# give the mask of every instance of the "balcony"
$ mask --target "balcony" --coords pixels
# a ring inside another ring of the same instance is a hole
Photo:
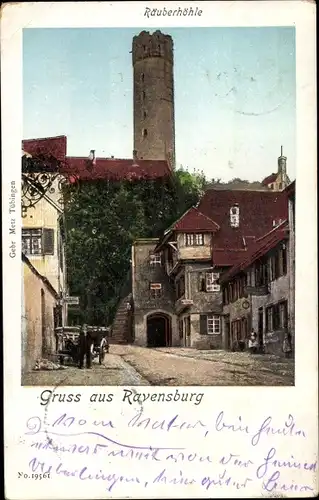
[[[193,305],[193,301],[194,300],[190,299],[181,298],[177,300],[175,304],[176,314],[179,314],[189,307],[190,307]]]
[[[256,286],[247,286],[245,287],[245,291],[248,295],[259,296],[267,295],[270,293],[268,284],[264,285]]]

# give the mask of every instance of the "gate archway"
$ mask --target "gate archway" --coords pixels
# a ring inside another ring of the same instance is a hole
[[[147,317],[147,347],[167,347],[171,346],[171,340],[172,336],[171,331],[171,318],[166,314],[161,312],[157,312],[152,314]]]

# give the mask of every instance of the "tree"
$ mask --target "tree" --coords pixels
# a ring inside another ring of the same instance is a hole
[[[191,173],[183,169],[178,169],[172,174],[171,178],[158,180],[140,179],[132,181],[115,181],[105,180],[82,182],[70,197],[71,201],[66,207],[65,215],[67,235],[67,264],[70,293],[80,296],[80,308],[83,321],[98,324],[112,323],[121,296],[121,292],[128,278],[130,269],[131,247],[134,240],[138,238],[158,237],[189,208],[197,203],[206,186],[206,180],[204,174],[200,172]]]

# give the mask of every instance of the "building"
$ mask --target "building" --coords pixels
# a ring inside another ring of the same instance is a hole
[[[289,317],[289,328],[292,338],[292,342],[294,346],[295,340],[295,198],[296,184],[294,180],[290,185],[287,186],[286,191],[288,198],[288,217],[289,229],[288,252],[288,262],[289,284],[289,303],[288,301],[289,309],[288,313]]]
[[[22,303],[22,372],[32,370],[37,360],[43,358],[50,356],[56,349],[54,330],[58,323],[60,295],[47,278],[39,273],[26,255],[22,252],[22,288],[23,292]]]
[[[287,174],[287,158],[283,154],[283,148],[281,145],[281,154],[278,158],[278,169],[276,173],[273,173],[265,178],[262,182],[262,187],[267,188],[274,191],[280,191],[286,188],[290,184],[290,180]]]
[[[162,255],[154,252],[159,239],[140,239],[135,241],[132,247],[132,296],[134,311],[134,333],[133,338],[135,344],[143,346],[172,346],[179,345],[179,339],[176,321],[175,307],[174,286],[167,278],[163,264]]]
[[[281,354],[284,340],[288,336],[289,326],[288,306],[289,301],[288,244],[289,235],[287,220],[284,220],[268,233],[255,241],[247,256],[222,276],[220,280],[223,294],[223,320],[224,324],[223,341],[225,349],[237,350],[247,346],[247,340],[252,330],[256,332],[259,345],[263,348],[264,352],[272,354]]]
[[[150,160],[169,160],[171,164],[175,166],[175,141],[174,108],[174,86],[173,63],[173,42],[171,36],[156,31],[152,34],[143,30],[139,35],[133,38],[132,51],[132,57],[134,77],[134,149],[139,159]]]
[[[33,177],[30,189],[23,190],[22,199],[25,204],[31,196],[34,205],[24,212],[22,219],[22,250],[39,274],[47,279],[62,299],[67,293],[65,245],[65,230],[61,184],[61,179],[55,168],[54,161],[63,162],[65,157],[65,148],[60,144],[64,142],[62,137],[47,140],[23,141],[22,171],[24,175]],[[60,309],[59,324],[65,324],[67,316],[67,304]],[[28,186],[27,182],[23,183]]]
[[[22,348],[23,356],[22,365],[23,369],[30,370],[37,358],[49,356],[55,350],[54,333],[54,327],[67,324],[67,306],[65,299],[68,292],[65,253],[65,233],[62,197],[60,181],[57,175],[55,162],[62,161],[59,152],[56,157],[50,153],[50,147],[56,146],[61,142],[61,138],[56,138],[45,143],[45,149],[41,147],[36,148],[34,141],[23,141],[22,162],[22,176],[23,180],[22,197],[22,275],[23,279],[22,324]]]
[[[220,278],[237,265],[248,259],[257,247],[268,242],[265,235],[271,234],[287,220],[288,207],[286,192],[255,191],[232,191],[211,189],[206,192],[197,206],[190,209],[166,231],[160,240],[142,240],[134,243],[132,253],[133,322],[135,343],[142,345],[179,345],[198,348],[232,348],[227,335],[227,313],[224,309]],[[160,338],[147,320],[154,315],[162,315],[162,333]],[[251,327],[251,323],[247,322],[246,333]]]

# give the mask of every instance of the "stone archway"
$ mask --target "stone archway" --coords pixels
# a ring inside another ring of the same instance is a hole
[[[167,347],[171,346],[172,342],[172,337],[171,320],[170,316],[161,312],[157,312],[152,314],[147,317],[147,347]]]

